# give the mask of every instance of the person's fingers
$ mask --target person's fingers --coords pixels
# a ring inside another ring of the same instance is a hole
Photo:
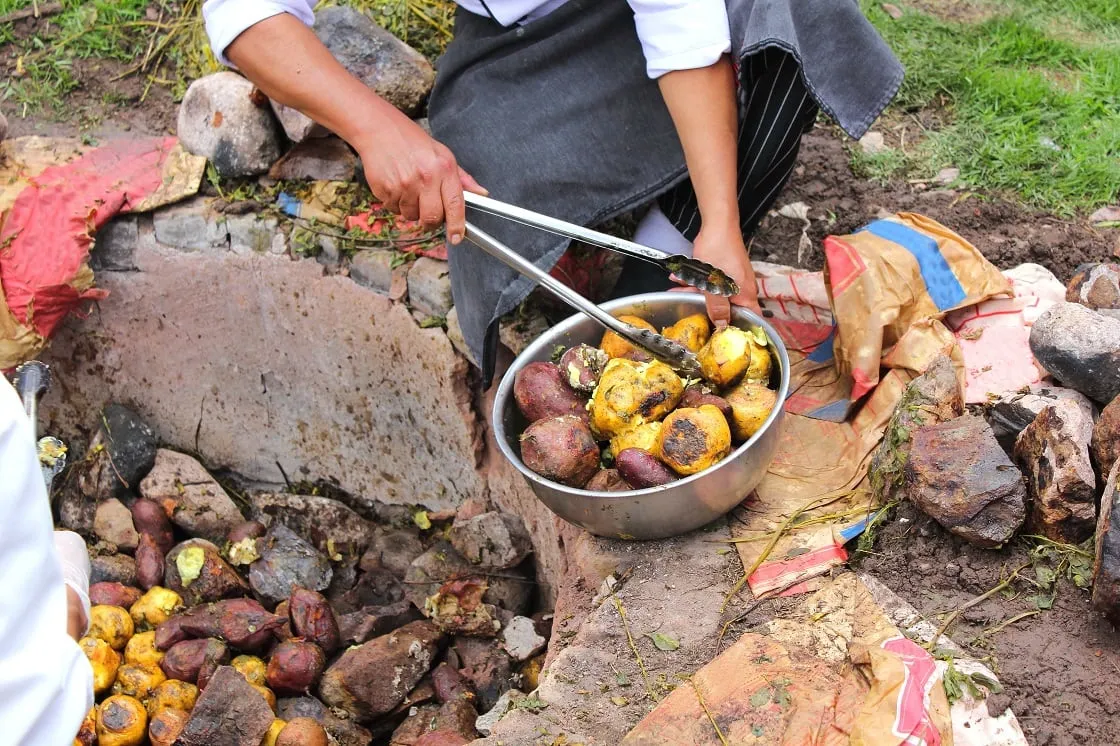
[[[405,220],[418,220],[420,216],[420,194],[419,190],[408,190],[402,196],[399,203],[399,213]]]
[[[731,303],[729,299],[723,296],[709,294],[705,294],[705,302],[708,315],[712,322],[718,328],[723,327],[728,325],[731,319]]]
[[[463,189],[486,196],[489,195],[488,189],[482,186],[467,172],[461,167],[458,168],[460,182]]]
[[[445,178],[441,185],[442,206],[446,227],[446,232],[448,239],[452,245],[460,244],[465,232],[465,207],[461,184],[452,178]]]
[[[423,190],[419,196],[418,209],[420,222],[427,229],[433,229],[441,225],[444,221],[444,211],[443,196],[439,185],[434,185]]]

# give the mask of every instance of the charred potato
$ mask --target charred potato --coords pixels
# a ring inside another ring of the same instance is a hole
[[[682,318],[674,324],[663,329],[662,336],[681,344],[694,353],[699,352],[707,342],[711,334],[711,324],[706,314],[699,313]]]
[[[245,655],[239,655],[232,660],[230,665],[242,674],[245,679],[252,685],[261,686],[267,685],[267,670],[266,665],[263,660],[255,656]]]
[[[676,474],[652,454],[640,449],[632,448],[624,450],[616,457],[615,466],[625,481],[635,489],[643,489],[667,484],[678,479]]]
[[[110,690],[116,678],[121,662],[121,655],[114,650],[103,639],[91,637],[84,637],[79,641],[79,645],[89,661],[93,670],[93,684],[95,694],[99,696]]]
[[[569,415],[556,418],[538,421],[529,426],[520,437],[520,447],[522,459],[528,468],[547,479],[574,487],[583,487],[599,468],[600,451],[588,425],[580,418]]]
[[[267,679],[269,688],[283,695],[299,695],[307,693],[321,675],[326,664],[326,658],[321,648],[316,644],[299,640],[290,640],[279,644],[271,657],[267,669]]]
[[[608,440],[645,423],[659,420],[675,408],[683,392],[683,382],[669,366],[658,361],[639,363],[622,359],[612,359],[606,368],[592,398],[590,409],[590,421],[592,432],[600,439]]]
[[[527,365],[516,373],[514,383],[514,396],[520,411],[530,423],[565,415],[573,415],[586,418],[586,399],[567,384],[559,367],[551,363],[543,362],[535,362]]]
[[[651,360],[651,356],[644,351],[637,348],[624,338],[612,331],[607,330],[602,337],[599,347],[612,359],[620,358],[643,362]],[[656,333],[656,328],[647,321],[639,317],[630,315],[618,316],[618,320],[636,327]]]
[[[75,738],[73,746],[96,746],[97,738],[96,728],[97,714],[97,708],[95,705],[86,715]]]
[[[127,610],[123,608],[114,606],[99,605],[91,607],[90,614],[90,622],[87,636],[105,640],[114,650],[119,651],[123,650],[134,632],[134,623]]]
[[[153,718],[159,713],[166,710],[192,711],[196,703],[199,691],[195,685],[181,680],[168,679],[156,686],[147,702],[147,708],[149,715]]]
[[[147,700],[158,686],[166,681],[166,677],[160,667],[150,668],[128,664],[120,666],[112,691],[113,695],[126,695],[142,701]]]
[[[561,357],[558,364],[560,370],[565,380],[571,388],[584,394],[592,393],[610,359],[609,355],[602,350],[586,344],[581,344],[568,349]]]
[[[151,746],[173,746],[190,718],[189,713],[181,710],[165,709],[153,715],[148,727],[148,733]]]
[[[155,538],[148,534],[141,534],[135,556],[137,568],[137,581],[141,587],[147,590],[159,585],[163,582],[166,567],[165,554],[159,547]]]
[[[764,381],[770,379],[771,357],[766,345],[765,335],[760,332],[747,331],[731,325],[715,331],[705,346],[697,353],[703,378],[722,389],[730,386],[741,380]]]
[[[98,582],[89,587],[89,597],[92,605],[101,605],[116,606],[128,609],[142,596],[142,590],[115,582]]]
[[[135,698],[124,695],[115,695],[105,700],[98,709],[97,724],[98,746],[139,746],[144,743],[147,733],[147,714],[142,704]]]
[[[604,469],[597,472],[593,478],[585,485],[584,489],[591,491],[603,492],[628,491],[633,489],[621,475],[617,469]]]
[[[154,631],[137,633],[128,642],[124,651],[124,663],[147,667],[158,667],[164,653],[156,648]]]
[[[733,436],[738,441],[748,440],[762,427],[777,403],[777,393],[760,383],[745,381],[727,394],[726,398],[732,409],[732,416],[730,422]]]
[[[155,629],[168,620],[176,611],[182,607],[182,599],[176,592],[160,586],[153,586],[130,608],[130,613],[136,628],[144,631]]]
[[[661,424],[657,447],[658,458],[678,474],[686,476],[698,473],[714,465],[730,452],[731,434],[727,420],[719,409],[711,405],[704,405],[698,408],[679,409],[670,414]]]
[[[660,422],[650,422],[628,430],[611,439],[609,446],[609,451],[612,457],[617,457],[618,453],[628,448],[638,448],[652,452],[654,451],[660,431]]]

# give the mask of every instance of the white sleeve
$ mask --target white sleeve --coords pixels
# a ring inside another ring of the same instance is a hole
[[[86,713],[94,705],[92,669],[83,652],[67,633],[67,602],[61,566],[54,547],[52,517],[36,453],[31,427],[13,387],[0,375],[0,662],[0,745],[34,744],[45,746],[71,746]]]
[[[225,55],[226,48],[243,32],[257,23],[271,17],[285,13],[291,14],[307,25],[313,24],[314,18],[313,9],[319,0],[205,0],[202,9],[207,33],[215,56],[224,65],[231,65]]]
[[[724,0],[627,0],[634,13],[637,31],[647,63],[647,75],[655,79],[671,71],[705,67],[714,64],[724,54],[730,51],[730,34],[728,17]]]

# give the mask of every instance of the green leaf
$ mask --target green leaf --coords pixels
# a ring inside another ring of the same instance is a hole
[[[1055,571],[1050,567],[1043,565],[1036,565],[1035,568],[1036,578],[1040,586],[1047,589],[1053,585],[1056,579]]]
[[[418,509],[413,513],[412,518],[415,524],[422,530],[429,530],[432,526],[427,511],[422,509]]]
[[[629,704],[629,700],[625,697],[616,696],[611,698],[611,702],[617,706],[624,706]]]
[[[1052,608],[1054,603],[1055,597],[1053,593],[1048,594],[1038,594],[1029,598],[1039,610],[1048,610]]]
[[[615,675],[616,685],[624,687],[628,686],[631,684],[630,680],[627,675],[623,672],[617,672]]]
[[[425,329],[430,328],[441,327],[446,324],[446,318],[439,316],[431,316],[422,320],[419,324],[420,327]]]
[[[659,633],[646,634],[652,641],[656,648],[662,651],[669,652],[677,650],[680,646],[679,642],[671,636]]]
[[[981,672],[975,672],[970,674],[970,678],[973,682],[986,688],[991,694],[998,694],[1003,691],[1003,687],[994,679]]]

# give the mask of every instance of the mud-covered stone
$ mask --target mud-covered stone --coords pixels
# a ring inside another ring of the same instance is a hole
[[[275,716],[268,703],[261,694],[250,685],[240,672],[230,666],[221,666],[215,671],[206,688],[199,697],[186,726],[176,742],[176,746],[260,746]]]
[[[1106,476],[1115,462],[1120,459],[1120,395],[1101,411],[1100,416],[1094,427],[1091,445],[1093,457],[1102,476]]]
[[[1078,303],[1114,318],[1120,318],[1120,263],[1090,263],[1079,268],[1067,287],[1066,301]]]
[[[314,719],[323,727],[338,746],[368,746],[372,737],[369,731],[359,725],[352,720],[338,717],[319,700],[311,696],[283,698],[278,700],[276,716],[286,722],[298,717],[308,717]]]
[[[1067,399],[1076,402],[1090,418],[1094,416],[1094,405],[1089,399],[1079,392],[1069,388],[1046,384],[1033,384],[1027,389],[1003,394],[990,405],[987,412],[987,417],[997,437],[1016,436],[1032,423],[1042,409],[1060,400]]]
[[[141,495],[169,509],[172,522],[192,537],[202,538],[221,545],[231,528],[243,522],[244,518],[237,506],[225,491],[197,460],[190,456],[167,449],[158,449],[152,469],[140,484]]]
[[[1120,394],[1120,319],[1106,316],[1077,303],[1066,302],[1053,305],[1035,321],[1030,336],[1030,347],[1035,357],[1044,368],[1062,383],[1079,391],[1097,402],[1107,403]]]
[[[177,545],[166,555],[164,585],[179,594],[188,606],[248,595],[249,587],[236,570],[223,559],[217,546],[203,539],[192,539]]]
[[[406,592],[400,581],[385,569],[374,568],[362,574],[353,588],[332,600],[337,610],[347,613],[373,606],[386,606],[406,599]]]
[[[1106,478],[1107,482],[1101,501],[1101,513],[1095,529],[1095,560],[1093,576],[1092,602],[1093,608],[1104,614],[1115,624],[1120,624],[1120,520],[1115,524],[1111,521],[1115,517],[1120,519],[1120,513],[1113,515],[1117,510],[1117,504],[1120,500],[1120,492],[1117,488],[1117,478],[1120,473],[1120,461],[1116,461]]]
[[[1032,508],[1030,521],[1032,530],[1055,541],[1078,544],[1093,534],[1095,522],[1096,477],[1091,464],[1088,447],[1092,437],[1093,421],[1074,403],[1067,400],[1058,402],[1043,409],[1032,423],[1021,433],[1016,442],[1014,456],[1025,474]]]
[[[406,599],[389,604],[380,606],[367,606],[355,611],[339,615],[338,620],[341,641],[347,645],[360,644],[398,628],[421,618],[420,611]]]
[[[439,541],[413,562],[405,576],[405,594],[418,608],[423,609],[426,599],[437,593],[444,582],[482,576],[479,569],[457,553],[449,542]],[[532,573],[523,565],[485,576],[487,588],[482,600],[486,603],[501,607],[514,614],[526,613],[530,604],[533,590]]]
[[[346,557],[360,557],[373,538],[376,527],[340,501],[320,496],[279,493],[258,493],[250,498],[255,511],[282,523],[323,552]]]
[[[1026,513],[1026,490],[1021,473],[1003,451],[986,421],[977,416],[965,416],[944,422],[921,427],[913,433],[909,458],[904,471],[907,498],[949,531],[978,546],[995,547],[1009,540],[1023,523]]]
[[[449,268],[446,262],[426,257],[419,257],[408,270],[407,281],[409,305],[426,316],[444,318],[453,306]]]
[[[268,99],[257,92],[252,83],[236,73],[223,71],[197,79],[187,89],[178,113],[177,133],[185,149],[192,154],[205,156],[222,177],[252,176],[266,172],[281,154],[279,128],[268,105]]]
[[[361,558],[360,567],[364,572],[370,572],[376,569],[385,569],[400,579],[404,579],[409,567],[415,559],[424,553],[424,548],[416,531],[405,528],[396,529],[377,527],[366,551]]]
[[[93,526],[94,532],[100,539],[116,545],[121,551],[134,551],[138,545],[139,537],[134,525],[132,515],[128,508],[119,500],[111,498],[96,506]]]
[[[470,562],[484,569],[503,570],[520,564],[532,551],[531,539],[522,519],[514,514],[491,511],[463,521],[456,521],[449,533],[450,540],[457,552]]]
[[[431,676],[433,686],[437,700],[442,704],[456,699],[464,698],[471,699],[474,695],[470,685],[457,668],[444,661],[433,670]]]
[[[402,702],[411,690],[432,667],[442,634],[430,622],[418,621],[356,647],[350,648],[324,672],[319,687],[319,695],[325,703],[351,713],[362,719],[370,719],[389,712]]]
[[[249,567],[249,582],[254,592],[267,603],[276,604],[288,598],[295,588],[305,588],[316,591],[324,591],[329,587],[332,576],[330,562],[311,545],[282,523],[277,522],[271,527],[266,535],[257,541],[257,550],[261,557]]]
[[[91,584],[102,582],[113,582],[128,586],[137,586],[137,569],[135,560],[129,556],[121,554],[114,554],[91,557],[91,573],[90,580]]]
[[[359,160],[347,144],[337,137],[324,137],[300,142],[270,168],[269,177],[280,180],[316,180],[350,182],[355,180],[359,172]]]
[[[454,647],[461,661],[460,673],[470,684],[477,696],[477,707],[482,713],[491,710],[502,695],[511,689],[512,666],[509,655],[502,650],[498,641],[480,638],[456,637]]]

